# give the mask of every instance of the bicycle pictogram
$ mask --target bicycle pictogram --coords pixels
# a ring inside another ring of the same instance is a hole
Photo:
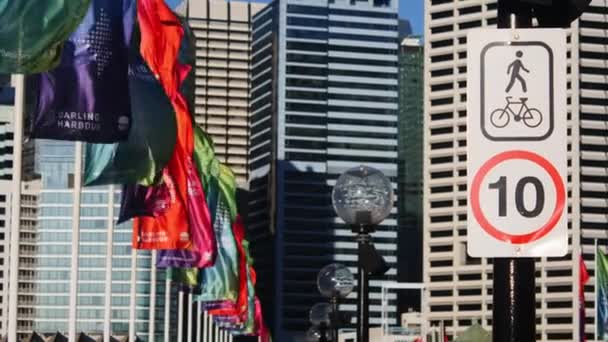
[[[490,115],[490,121],[493,126],[497,128],[505,128],[510,122],[512,116],[515,122],[519,122],[522,121],[527,127],[532,128],[538,127],[542,123],[543,119],[542,113],[537,108],[529,108],[527,104],[528,98],[522,97],[517,100],[513,100],[511,95],[505,98],[507,102],[504,108],[495,109]],[[513,109],[513,105],[520,105],[518,111]]]

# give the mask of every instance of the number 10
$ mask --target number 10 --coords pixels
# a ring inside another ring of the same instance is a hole
[[[544,207],[545,197],[544,188],[540,180],[535,177],[524,177],[517,183],[515,191],[515,202],[518,212],[523,216],[529,218],[537,217],[542,211]],[[498,202],[499,212],[499,216],[503,217],[507,216],[507,177],[502,175],[496,183],[489,184],[489,189],[498,189],[499,194]],[[524,193],[525,187],[529,184],[533,185],[535,189],[536,197],[535,205],[533,209],[529,210],[525,207],[524,198]]]

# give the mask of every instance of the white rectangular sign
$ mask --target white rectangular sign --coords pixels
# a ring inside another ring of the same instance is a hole
[[[475,257],[527,257],[562,256],[566,254],[568,245],[567,224],[567,140],[566,33],[561,29],[481,29],[468,32],[467,102],[468,236],[468,253]]]

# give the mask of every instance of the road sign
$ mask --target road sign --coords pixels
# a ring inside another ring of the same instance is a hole
[[[567,226],[567,191],[566,186],[567,168],[566,37],[563,29],[482,29],[469,32],[467,51],[468,60],[467,99],[468,238],[468,253],[475,257],[525,257],[562,256],[566,254],[568,245]]]

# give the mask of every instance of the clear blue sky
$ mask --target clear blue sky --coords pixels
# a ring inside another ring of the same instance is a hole
[[[409,20],[412,26],[414,33],[421,35],[423,34],[424,16],[423,12],[424,8],[424,0],[400,0],[400,18]]]
[[[408,19],[412,26],[413,30],[415,34],[423,34],[423,7],[423,0],[400,0],[400,17],[404,19]],[[168,4],[173,6],[182,2],[184,0],[166,0]],[[270,2],[270,0],[256,0],[262,2]]]

